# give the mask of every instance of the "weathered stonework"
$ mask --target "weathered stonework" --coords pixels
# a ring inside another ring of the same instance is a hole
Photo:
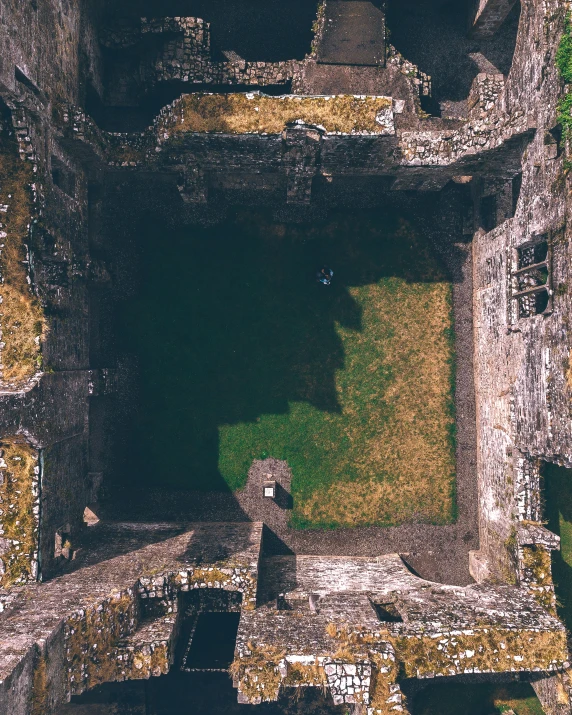
[[[304,95],[306,74],[317,67],[326,6],[318,8],[313,46],[305,61],[251,62],[229,51],[225,62],[212,60],[209,24],[197,18],[146,19],[101,30],[98,3],[6,2],[3,7],[0,52],[1,133],[11,143],[11,167],[27,200],[19,249],[25,264],[26,290],[42,324],[29,333],[31,369],[1,384],[0,541],[0,715],[55,714],[63,701],[103,682],[157,677],[170,671],[184,618],[180,605],[190,593],[233,594],[241,617],[232,672],[241,702],[273,701],[282,688],[320,687],[329,689],[336,703],[360,706],[372,715],[407,711],[398,679],[516,673],[532,680],[547,712],[570,712],[569,658],[564,627],[557,618],[549,555],[560,543],[542,524],[542,465],[549,461],[572,468],[570,341],[569,138],[559,139],[556,107],[563,90],[554,59],[566,8],[557,0],[524,0],[513,68],[507,76],[489,70],[476,76],[468,97],[466,121],[434,118],[421,111],[421,99],[432,95],[431,78],[389,46],[385,70],[401,77],[394,94]],[[100,348],[99,300],[121,282],[103,257],[103,188],[107,183],[159,186],[171,213],[210,221],[214,196],[242,197],[302,216],[316,208],[317,187],[340,181],[386,186],[386,194],[416,190],[437,197],[446,185],[468,185],[472,209],[461,219],[448,217],[460,243],[474,234],[472,247],[480,548],[470,554],[474,584],[463,587],[438,584],[412,575],[396,553],[367,558],[268,555],[262,551],[262,524],[84,524],[83,516],[113,464],[104,446],[103,425],[119,418],[127,378]],[[146,131],[123,133],[102,131],[87,109],[87,92],[113,108],[132,107],[157,88],[179,82],[202,87],[166,105]],[[521,253],[542,240],[549,246],[549,305],[534,315],[535,286],[519,279]],[[483,0],[477,9],[474,33],[488,34],[497,27],[512,3]],[[104,87],[101,52],[138,56],[139,79],[119,61],[115,80]],[[202,85],[284,86],[285,95],[210,94]],[[15,202],[0,200],[1,237],[14,222]],[[532,288],[524,317],[516,294],[524,285]],[[3,331],[0,352],[9,348]],[[2,263],[4,285],[11,278]]]
[[[37,451],[22,440],[0,442],[0,586],[5,589],[14,585],[36,580],[38,576],[38,543],[40,470]],[[0,596],[0,610],[2,610],[2,600]]]
[[[225,62],[214,62],[211,57],[210,25],[199,18],[187,17],[152,19],[142,18],[139,26],[122,27],[117,30],[111,28],[102,34],[102,44],[112,48],[132,47],[138,43],[144,43],[147,37],[152,36],[155,42],[147,51],[143,51],[140,70],[142,84],[147,90],[158,83],[175,81],[188,83],[222,85],[226,84],[263,86],[287,84],[300,72],[302,63],[294,60],[281,62],[247,62],[236,55]],[[166,37],[157,50],[157,37]]]

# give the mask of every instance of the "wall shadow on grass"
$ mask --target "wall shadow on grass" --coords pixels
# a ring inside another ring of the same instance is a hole
[[[552,569],[558,606],[558,612],[569,632],[572,632],[572,470],[548,463],[544,467],[543,474],[545,493],[545,513],[548,521],[547,528],[561,537],[561,550],[552,552]]]
[[[256,422],[263,415],[287,415],[293,403],[306,403],[324,413],[340,413],[335,374],[345,366],[344,348],[337,327],[356,332],[363,330],[361,307],[351,294],[351,287],[368,285],[390,276],[417,283],[447,280],[420,231],[412,232],[398,211],[385,211],[335,214],[322,223],[287,225],[273,223],[265,213],[239,212],[231,219],[215,226],[165,230],[163,226],[147,224],[138,231],[136,257],[139,282],[136,295],[119,310],[117,332],[124,350],[138,355],[140,370],[140,404],[124,435],[132,461],[123,478],[131,484],[216,491],[230,488],[219,472],[219,427]],[[325,262],[333,267],[336,280],[328,287],[316,283],[314,270]],[[252,459],[268,455],[245,452],[240,469],[244,480]],[[232,444],[240,451],[240,432]]]
[[[107,683],[72,699],[70,704],[62,706],[61,715],[79,715],[92,705],[96,713],[102,705],[113,705],[119,715],[148,712],[157,715],[178,715],[184,713],[221,715],[346,715],[348,706],[334,706],[329,694],[325,696],[318,688],[288,689],[280,695],[279,701],[275,703],[265,703],[255,706],[238,704],[236,691],[229,676],[224,673],[181,673],[174,670],[167,675],[142,681],[127,681],[119,683]]]
[[[509,710],[521,715],[542,715],[543,711],[531,685],[527,683],[508,683],[504,684],[448,682],[450,683],[430,685],[419,693],[413,702],[412,715],[456,715],[460,712],[464,715],[498,715]]]

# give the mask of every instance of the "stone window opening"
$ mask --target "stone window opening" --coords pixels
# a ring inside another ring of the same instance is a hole
[[[396,606],[392,601],[387,603],[372,603],[373,607],[380,622],[397,623],[403,622],[403,619]]]
[[[546,132],[544,138],[544,145],[546,157],[548,159],[554,159],[560,157],[562,150],[562,124],[557,124],[556,126]]]
[[[512,215],[513,217],[516,213],[519,199],[522,186],[523,175],[522,171],[513,177],[511,182],[512,194]]]
[[[15,78],[17,82],[25,87],[33,93],[37,97],[43,101],[44,97],[43,94],[36,84],[16,65],[14,70]]]
[[[550,266],[550,248],[547,236],[542,236],[517,248],[511,278],[511,293],[512,305],[516,313],[515,318],[520,319],[549,313],[552,306],[551,271]]]
[[[56,531],[55,538],[54,558],[62,558],[69,560],[73,558],[73,552],[71,538],[71,529],[69,524],[66,524]]]
[[[492,230],[497,226],[497,196],[494,194],[484,197],[481,201],[481,226],[487,233]]]
[[[65,193],[72,198],[75,198],[76,194],[76,180],[75,173],[59,159],[56,156],[52,155],[51,160],[51,172],[53,184],[63,191]]]
[[[176,659],[179,663],[178,668],[184,672],[226,672],[233,660],[240,615],[242,596],[239,592],[230,592],[219,589],[209,589],[205,591],[200,589],[182,596],[181,605],[183,620]]]

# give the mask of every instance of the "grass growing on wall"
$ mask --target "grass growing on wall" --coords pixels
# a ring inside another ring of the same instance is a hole
[[[34,375],[41,367],[40,341],[44,328],[44,316],[40,305],[30,287],[28,270],[26,264],[26,244],[28,240],[28,227],[31,220],[33,201],[31,184],[35,180],[31,163],[20,159],[16,142],[4,132],[0,132],[0,241],[2,245],[0,255],[0,293],[2,300],[0,307],[0,325],[4,346],[1,351],[2,377],[4,384],[19,386]]]
[[[384,128],[375,120],[378,113],[391,107],[391,99],[383,97],[341,95],[333,97],[312,97],[292,96],[276,97],[253,94],[206,94],[196,93],[183,96],[174,106],[172,115],[161,129],[174,136],[184,132],[218,132],[234,134],[255,133],[280,134],[287,124],[300,120],[307,124],[321,125],[330,133],[381,133]]]
[[[2,537],[10,543],[0,556],[3,563],[3,573],[0,577],[0,586],[5,588],[34,579],[36,575],[33,571],[33,561],[37,559],[38,539],[38,517],[33,511],[38,499],[34,489],[35,469],[38,463],[37,452],[25,442],[6,440],[0,443],[0,501],[2,512],[0,516],[0,526],[2,530]]]
[[[143,405],[134,430],[134,476],[147,485],[207,490],[237,490],[244,486],[252,459],[270,457],[287,460],[293,472],[294,526],[301,528],[403,523],[409,521],[448,523],[454,518],[455,453],[453,398],[454,363],[452,332],[451,286],[424,239],[412,224],[395,214],[338,215],[322,225],[285,225],[267,220],[262,214],[244,214],[217,227],[162,236],[151,229],[146,243],[141,294],[125,308],[121,329],[129,346],[141,356]],[[335,274],[332,286],[318,285],[313,274],[324,261],[333,267]]]

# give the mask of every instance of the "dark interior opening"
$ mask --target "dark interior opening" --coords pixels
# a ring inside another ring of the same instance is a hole
[[[378,619],[382,622],[391,622],[389,623],[403,622],[403,619],[400,614],[396,607],[394,603],[387,603],[381,604],[375,603],[374,606]]]
[[[264,703],[256,706],[239,704],[232,681],[228,674],[217,672],[203,672],[181,673],[173,669],[168,675],[143,680],[106,683],[78,696],[73,696],[70,704],[63,705],[57,715],[84,715],[88,713],[116,713],[120,715],[146,713],[154,715],[347,715],[348,705],[334,706],[330,693],[324,694],[322,689],[310,687],[298,688],[282,688],[278,702]]]
[[[467,24],[473,4],[472,0],[389,0],[386,14],[387,26],[391,32],[389,41],[406,58],[432,77],[433,96],[438,103],[446,101],[458,102],[467,98],[473,81],[479,72],[490,72],[494,70],[507,75],[512,64],[520,14],[520,3],[516,4],[507,19],[493,37],[479,40],[470,39],[467,34]]]
[[[74,172],[69,169],[63,162],[56,157],[52,155],[51,160],[51,172],[53,183],[70,197],[74,198],[76,193],[76,177]]]
[[[549,301],[549,295],[547,291],[542,291],[536,295],[536,314],[541,314],[547,309]]]
[[[511,713],[538,713],[542,711],[531,684],[527,682],[520,682],[503,674],[488,676],[475,674],[456,679],[445,677],[439,678],[438,682],[407,680],[403,681],[402,689],[408,700],[408,704],[415,715],[456,715],[460,712],[464,715],[491,715],[502,712]]]
[[[572,630],[572,469],[560,466],[553,463],[544,463],[542,471],[542,484],[544,488],[544,513],[548,523],[546,525],[548,529],[559,536],[561,540],[561,549],[552,551],[552,573],[554,581],[557,604],[558,615],[564,622],[568,630]]]
[[[439,103],[433,96],[429,96],[421,95],[420,100],[421,109],[428,114],[435,117],[441,117],[441,107]]]
[[[548,240],[539,240],[533,243],[521,246],[517,249],[518,253],[518,269],[539,263],[547,260],[548,252]]]
[[[550,301],[550,297],[547,290],[540,290],[539,292],[528,295],[522,296],[518,298],[519,314],[519,318],[527,318],[542,314],[548,309]]]
[[[516,215],[516,212],[522,186],[522,180],[523,176],[521,171],[512,179],[512,216]]]
[[[309,52],[313,35],[312,26],[316,16],[316,3],[312,0],[264,0],[243,0],[239,3],[234,0],[125,0],[120,3],[108,0],[107,9],[111,19],[121,17],[126,18],[184,16],[201,18],[211,24],[211,45],[215,57],[224,51],[233,51],[247,61],[267,61],[272,62],[293,59],[302,59]]]
[[[485,196],[481,201],[481,227],[487,232],[493,230],[497,225],[497,196],[495,195]]]
[[[31,91],[34,95],[43,100],[43,95],[41,91],[33,81],[27,77],[25,73],[17,66],[15,66],[15,79],[21,84]]]
[[[104,120],[106,109],[99,94],[96,90],[91,82],[88,82],[86,87],[85,108],[86,113],[94,120],[97,125],[101,127]]]
[[[551,129],[547,133],[545,139],[545,144],[554,144],[556,149],[556,157],[560,156],[562,151],[562,142],[563,130],[561,124],[557,124]]]
[[[186,670],[218,670],[227,669],[233,661],[236,639],[240,617],[240,613],[216,613],[206,612],[198,615],[197,622],[190,648],[186,656],[184,666]]]

